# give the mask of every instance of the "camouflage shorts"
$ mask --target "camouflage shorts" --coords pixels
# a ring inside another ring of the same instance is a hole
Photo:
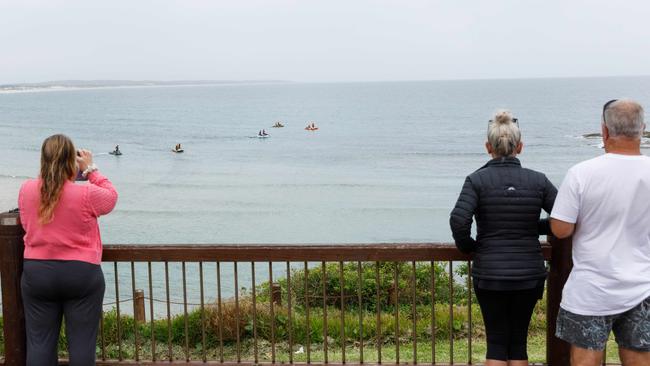
[[[556,333],[557,337],[581,348],[592,350],[604,350],[610,332],[613,330],[617,344],[621,347],[642,352],[650,352],[650,297],[632,309],[620,314],[601,316],[587,316],[575,314],[560,308],[557,320]]]

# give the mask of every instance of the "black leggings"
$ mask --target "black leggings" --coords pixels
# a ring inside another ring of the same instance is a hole
[[[529,324],[535,305],[543,293],[543,287],[526,290],[506,291],[494,291],[475,288],[476,295],[481,308],[487,335],[487,350],[486,359],[506,361],[511,360],[527,360],[527,337]]]
[[[27,366],[49,366],[58,364],[57,348],[62,316],[65,316],[65,330],[68,343],[70,366],[95,365],[95,353],[97,332],[101,315],[105,284],[101,266],[79,261],[37,260],[25,260],[21,283],[26,325]]]

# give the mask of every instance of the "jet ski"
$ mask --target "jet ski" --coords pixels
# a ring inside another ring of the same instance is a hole
[[[119,156],[122,155],[122,152],[120,151],[112,151],[108,153],[111,155]]]

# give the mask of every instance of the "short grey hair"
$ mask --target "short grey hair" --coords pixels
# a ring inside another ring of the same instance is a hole
[[[493,150],[494,155],[498,157],[504,157],[516,155],[516,150],[521,140],[521,132],[513,117],[511,112],[508,110],[498,110],[488,124],[487,139]]]
[[[603,121],[612,137],[640,138],[645,130],[644,117],[644,108],[638,103],[629,99],[620,99],[608,105],[603,112]]]

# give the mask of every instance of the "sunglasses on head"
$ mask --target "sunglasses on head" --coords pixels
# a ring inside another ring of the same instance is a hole
[[[518,118],[512,118],[512,122],[517,125],[518,125]],[[491,118],[488,122],[488,124],[494,123],[493,122],[493,121]]]
[[[602,114],[603,122],[605,122],[605,113],[608,107],[615,102],[619,100],[617,99],[613,99],[607,102],[603,105],[603,109]]]

